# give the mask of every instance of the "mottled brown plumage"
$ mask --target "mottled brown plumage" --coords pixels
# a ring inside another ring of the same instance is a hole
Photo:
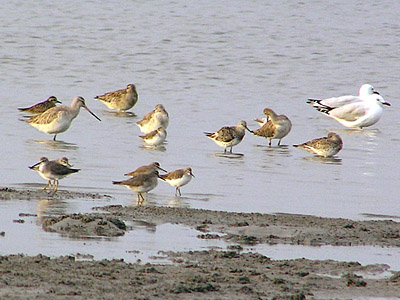
[[[18,110],[24,112],[35,115],[38,114],[40,114],[46,111],[51,108],[56,107],[57,102],[58,103],[62,103],[54,96],[50,96],[47,100],[41,102],[26,108],[18,108]]]
[[[102,95],[94,97],[98,100],[105,104],[108,108],[120,111],[126,111],[130,109],[137,103],[138,99],[138,94],[136,88],[134,84],[128,84],[126,88],[124,89],[106,93]]]

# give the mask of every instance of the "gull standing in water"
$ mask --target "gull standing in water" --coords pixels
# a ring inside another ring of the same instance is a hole
[[[169,123],[169,117],[168,112],[167,112],[162,104],[158,104],[153,111],[145,115],[145,116],[142,120],[137,122],[137,125],[143,133],[147,134],[154,130],[156,130],[160,127],[167,128]]]
[[[152,190],[157,186],[158,182],[159,174],[157,170],[154,170],[149,173],[140,174],[136,176],[126,180],[122,181],[113,181],[112,183],[115,185],[121,185],[137,193],[138,197],[138,205],[139,205],[143,204],[145,200],[142,194],[148,192]]]
[[[387,106],[391,106],[391,104],[385,101],[383,97],[369,84],[365,84],[360,87],[359,96],[354,96],[350,95],[338,97],[334,97],[325,99],[308,99],[307,103],[312,105],[317,110],[325,114],[334,119],[345,127],[362,129],[362,128],[371,126],[379,121],[383,113],[383,105]]]
[[[319,156],[330,157],[338,153],[342,149],[343,145],[342,140],[339,135],[333,132],[330,132],[327,137],[320,138],[312,140],[302,144],[296,145],[292,145],[295,147]]]
[[[58,103],[61,103],[55,96],[51,96],[46,100],[36,104],[29,107],[23,108],[18,108],[18,110],[24,112],[29,113],[34,115],[43,113],[44,112],[51,108],[56,107],[57,102]]]
[[[190,167],[183,169],[179,169],[164,175],[160,175],[160,179],[164,180],[165,181],[172,186],[177,188],[176,189],[175,196],[181,196],[181,194],[180,187],[181,187],[189,183],[194,176]]]
[[[59,181],[69,175],[80,171],[80,169],[73,169],[69,163],[67,158],[62,158],[58,160],[54,160],[50,161],[47,157],[42,157],[39,162],[29,167],[29,168],[38,172],[42,178],[48,180],[48,184],[42,189],[47,190],[47,187],[51,188],[51,181],[53,181],[53,193],[57,192]]]
[[[70,107],[64,105],[52,108],[39,115],[33,116],[28,120],[28,124],[47,134],[54,134],[53,141],[55,141],[57,134],[64,132],[69,128],[72,122],[78,115],[81,107],[85,108],[85,109],[97,119],[100,121],[102,120],[94,114],[86,105],[83,97],[79,96],[74,99]]]
[[[128,84],[126,89],[116,90],[118,91],[109,92],[99,96],[93,97],[106,105],[110,109],[116,110],[124,112],[130,109],[137,103],[138,99],[138,94],[136,88],[134,84]]]
[[[253,132],[247,127],[247,123],[245,121],[241,121],[236,127],[234,126],[229,127],[227,126],[223,127],[218,131],[214,133],[204,132],[207,137],[213,140],[216,144],[224,149],[224,153],[226,153],[227,148],[230,148],[230,153],[232,153],[233,146],[238,145],[243,139],[245,135],[246,128],[249,132]]]
[[[266,108],[264,110],[264,114],[267,115],[267,122],[263,123],[262,127],[257,130],[254,130],[253,133],[254,135],[262,137],[269,139],[269,145],[270,147],[273,139],[279,139],[278,144],[276,145],[280,146],[281,141],[284,137],[288,135],[292,127],[291,121],[289,120],[287,116],[283,115],[277,115],[272,109]],[[263,120],[255,120],[259,123],[263,122]]]

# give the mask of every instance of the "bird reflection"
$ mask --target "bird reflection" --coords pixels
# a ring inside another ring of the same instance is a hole
[[[57,140],[56,141],[48,140],[44,140],[40,141],[36,140],[30,140],[32,141],[27,141],[27,143],[35,145],[43,145],[48,148],[54,150],[78,150],[79,148],[77,145],[77,144],[65,142]]]
[[[309,157],[304,157],[303,159],[307,161],[316,162],[327,164],[341,165],[342,163],[342,159],[337,157],[328,157],[316,156],[313,156]]]
[[[38,201],[37,208],[37,219],[40,225],[41,224],[42,224],[45,219],[51,216],[57,216],[64,215],[66,214],[67,206],[67,202],[59,200],[60,199],[41,199]]]
[[[104,111],[104,113],[102,114],[114,117],[125,118],[135,118],[138,116],[135,113],[131,112],[112,111],[111,111]]]

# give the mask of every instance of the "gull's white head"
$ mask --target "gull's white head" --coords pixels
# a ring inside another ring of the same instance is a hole
[[[375,94],[380,95],[380,93],[376,90],[375,89],[372,85],[368,84],[364,84],[360,87],[359,92],[359,96],[362,97],[366,97],[370,95]]]
[[[379,105],[383,106],[383,105],[387,106],[391,106],[391,104],[390,103],[385,101],[385,100],[381,95],[377,94],[374,94],[370,95],[366,98],[370,101],[376,101]]]

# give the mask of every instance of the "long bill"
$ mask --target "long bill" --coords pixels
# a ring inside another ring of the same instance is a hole
[[[83,106],[86,110],[98,120],[101,121],[101,119],[92,112],[87,106]]]

